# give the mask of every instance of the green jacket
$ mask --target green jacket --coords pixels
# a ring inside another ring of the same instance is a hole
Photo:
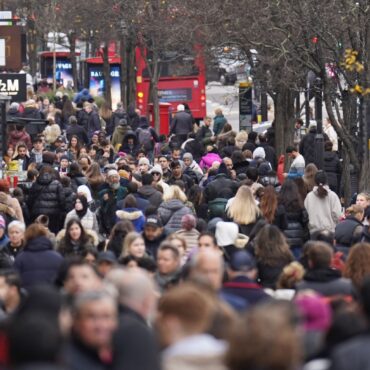
[[[227,121],[225,117],[222,115],[218,115],[214,117],[214,125],[213,130],[215,135],[218,135],[222,130]]]

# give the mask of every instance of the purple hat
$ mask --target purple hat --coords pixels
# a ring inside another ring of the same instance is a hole
[[[310,292],[304,292],[298,295],[294,302],[302,316],[304,329],[307,331],[325,331],[330,327],[332,318],[332,314],[330,306],[328,302],[323,297],[316,293]]]

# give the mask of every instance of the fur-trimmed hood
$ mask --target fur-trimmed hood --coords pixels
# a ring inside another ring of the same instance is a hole
[[[116,215],[119,219],[124,220],[134,221],[138,219],[143,216],[143,212],[140,210],[136,208],[125,208],[125,209],[117,211],[116,210]]]
[[[91,241],[95,247],[99,244],[99,240],[98,236],[96,232],[92,230],[85,229],[86,234],[90,237]],[[65,235],[66,229],[61,229],[56,236],[56,242],[58,246],[59,244],[64,237]]]

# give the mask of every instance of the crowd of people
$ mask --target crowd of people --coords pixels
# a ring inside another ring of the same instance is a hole
[[[340,163],[337,141],[326,135],[324,169],[320,170],[314,164],[311,141],[316,125],[310,124],[307,134],[298,120],[294,142],[285,150],[291,164],[285,167],[286,158],[275,154],[273,127],[263,134],[243,131],[235,132],[219,108],[198,127],[185,103],[180,104],[171,120],[169,136],[159,135],[140,111],[131,107],[126,111],[120,102],[114,112],[105,104],[98,108],[86,90],[72,98],[59,92],[53,99],[37,96],[22,104],[12,103],[8,112],[15,125],[9,126],[7,151],[3,166],[28,173],[26,181],[0,180],[0,363],[7,369],[31,369],[220,370],[262,369],[266,370],[319,369],[364,369],[370,366],[370,359],[365,348],[369,340],[370,294],[370,195],[365,189],[353,195],[353,204],[343,211],[340,196]],[[46,119],[47,127],[17,122],[17,117]]]

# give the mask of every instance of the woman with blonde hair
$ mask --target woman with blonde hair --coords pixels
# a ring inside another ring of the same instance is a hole
[[[221,133],[222,130],[227,122],[226,118],[225,118],[221,109],[220,108],[216,108],[214,112],[215,113],[213,129],[215,137],[216,136]]]
[[[370,193],[366,192],[362,192],[358,194],[356,198],[356,205],[360,205],[364,210],[368,207],[370,206]]]
[[[181,220],[184,215],[188,214],[192,214],[191,209],[185,205],[187,198],[184,192],[177,185],[171,185],[163,197],[163,201],[158,209],[158,214],[167,233],[172,233],[180,229],[181,229]]]
[[[46,143],[50,145],[54,143],[61,134],[61,131],[59,125],[56,123],[54,118],[50,116],[48,116],[48,125],[45,129],[44,131],[45,139]]]
[[[235,145],[238,149],[242,150],[248,139],[248,134],[247,132],[243,130],[238,133],[235,138]]]
[[[134,231],[130,231],[126,236],[124,240],[123,247],[121,255],[121,257],[125,257],[130,255],[135,257],[137,258],[141,258],[145,256],[146,255],[145,244],[144,240],[141,234]]]
[[[249,235],[256,223],[261,217],[261,212],[253,196],[252,191],[248,186],[244,185],[238,189],[235,197],[228,208],[227,214],[230,219],[234,222],[239,225],[239,231],[243,234],[249,236]]]

